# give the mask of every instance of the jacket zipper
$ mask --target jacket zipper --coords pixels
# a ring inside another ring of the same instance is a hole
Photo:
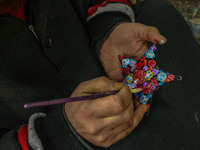
[[[38,41],[40,41],[38,36],[37,31],[33,24],[32,9],[33,11],[33,0],[28,0],[28,2],[27,2],[29,6],[29,10],[28,15],[29,13],[29,22],[25,24],[27,24],[29,29],[33,34]]]
[[[39,39],[36,33],[36,30],[34,26],[32,25],[28,25],[29,30],[31,30],[31,31],[34,35],[39,42]]]

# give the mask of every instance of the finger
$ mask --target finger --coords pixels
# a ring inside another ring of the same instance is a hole
[[[102,119],[101,125],[102,124],[104,124],[104,129],[106,130],[103,130],[97,139],[101,139],[101,146],[105,147],[109,146],[109,145],[114,143],[113,140],[115,137],[128,129],[132,126],[133,122],[134,111],[133,110],[133,104],[131,104],[123,113],[117,116],[110,117]]]
[[[113,47],[113,51],[116,53],[111,53],[111,55],[109,50],[109,53],[104,53],[100,54],[100,59],[105,71],[110,79],[116,81],[122,81],[124,77],[123,75],[123,71],[119,60],[118,57],[119,54],[120,56],[120,52],[118,52],[118,49],[114,49]],[[111,49],[109,46],[107,49]]]
[[[107,72],[108,77],[112,80],[115,81],[122,81],[124,77],[123,73],[124,75],[120,62],[118,61],[116,65],[116,63],[111,67],[113,68],[110,68]],[[115,58],[118,59],[118,57]]]
[[[143,30],[140,35],[142,37],[140,38],[146,41],[149,41],[153,43],[157,41],[158,41],[159,44],[162,45],[166,43],[167,41],[167,39],[159,33],[159,30],[155,27],[143,25],[139,24],[142,26],[140,26],[141,30]]]
[[[137,98],[135,97],[134,96],[133,103],[136,109],[140,104]]]
[[[113,141],[113,144],[124,138],[130,134],[132,132],[142,119],[147,109],[147,106],[143,104],[141,105],[136,109],[134,117],[133,124],[131,127],[124,131],[114,137],[112,143]]]
[[[78,86],[71,96],[71,97],[76,96],[81,96],[88,95],[92,94],[101,93],[109,92],[118,90],[124,86],[124,84],[119,82],[116,82],[112,81],[106,77],[98,77],[100,78],[96,78],[88,81],[83,82],[80,84]]]
[[[135,111],[133,123],[132,129],[133,129],[138,126],[138,125],[144,116],[148,108],[149,107],[145,104],[140,104],[136,109]]]
[[[137,43],[141,45],[140,47],[138,44],[138,48],[139,47],[137,52],[134,54],[134,58],[135,60],[139,60],[139,57],[140,59],[143,54],[144,56],[144,53],[148,50],[148,46],[146,42],[145,41],[141,41]]]
[[[118,131],[113,132],[109,133],[111,132],[106,132],[100,136],[102,140],[103,139],[100,145],[98,146],[104,147],[108,147],[117,142],[125,137],[125,136],[118,138],[120,139],[115,139],[116,136],[120,134],[127,130],[130,126],[127,124],[123,124],[119,127],[121,128],[117,128]],[[114,134],[115,136],[113,136]]]
[[[123,86],[117,94],[109,96],[102,98],[100,98],[94,101],[91,101],[91,103],[89,103],[87,107],[90,107],[92,109],[95,116],[100,118],[105,117],[114,116],[119,114],[126,110],[128,106],[132,103],[132,95],[129,87],[127,86]]]
[[[134,111],[134,107],[132,102],[127,108],[126,110],[117,115],[108,117],[102,118],[103,123],[104,121],[104,126],[106,127],[110,127],[108,128],[108,132],[112,130],[114,135],[115,132],[116,133],[118,133],[118,129],[116,129],[124,124],[127,124],[128,127],[131,127],[133,125]]]

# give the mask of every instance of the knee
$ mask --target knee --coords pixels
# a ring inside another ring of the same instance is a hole
[[[151,5],[170,5],[170,3],[166,0],[147,0],[145,1],[153,4]]]
[[[160,8],[172,7],[172,5],[166,0],[146,0],[146,4],[147,2],[150,8],[152,5],[152,7],[156,6]]]

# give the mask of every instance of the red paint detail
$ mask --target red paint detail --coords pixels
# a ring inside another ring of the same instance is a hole
[[[147,113],[150,107],[150,105],[149,104],[145,104],[147,105],[147,109],[146,111]]]
[[[170,79],[166,79],[165,82],[170,82]]]
[[[149,68],[150,72],[152,70],[152,66],[150,66]]]
[[[143,93],[146,94],[150,94],[151,90],[151,88],[149,87],[144,87],[143,89]]]
[[[158,84],[158,83],[156,79],[154,78],[152,78],[150,82],[150,84],[156,86],[157,88]]]
[[[151,83],[150,85],[148,82],[147,87],[151,87]]]
[[[144,67],[147,63],[147,60],[145,59],[143,62]]]
[[[120,61],[121,62],[124,57],[125,56],[121,56],[119,55],[118,57]]]
[[[148,62],[148,66],[155,67],[156,63],[156,61],[154,60],[149,60]]]
[[[144,55],[138,60],[141,61],[143,62],[145,60],[145,56]]]
[[[146,75],[144,71],[142,70],[135,70],[133,74],[133,81],[137,80],[138,78],[138,84],[143,84],[141,83],[145,82],[145,77]],[[138,88],[139,88],[139,87],[138,86]]]
[[[143,62],[139,62],[134,66],[139,70],[140,70],[143,65]]]
[[[172,81],[174,80],[174,75],[170,74],[169,73],[168,78],[171,82]]]
[[[128,75],[130,72],[130,68],[124,68],[123,71],[125,74],[126,75]]]

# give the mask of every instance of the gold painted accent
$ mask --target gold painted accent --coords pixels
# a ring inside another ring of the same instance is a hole
[[[137,1],[135,0],[130,0],[131,5],[132,4],[136,4]]]

